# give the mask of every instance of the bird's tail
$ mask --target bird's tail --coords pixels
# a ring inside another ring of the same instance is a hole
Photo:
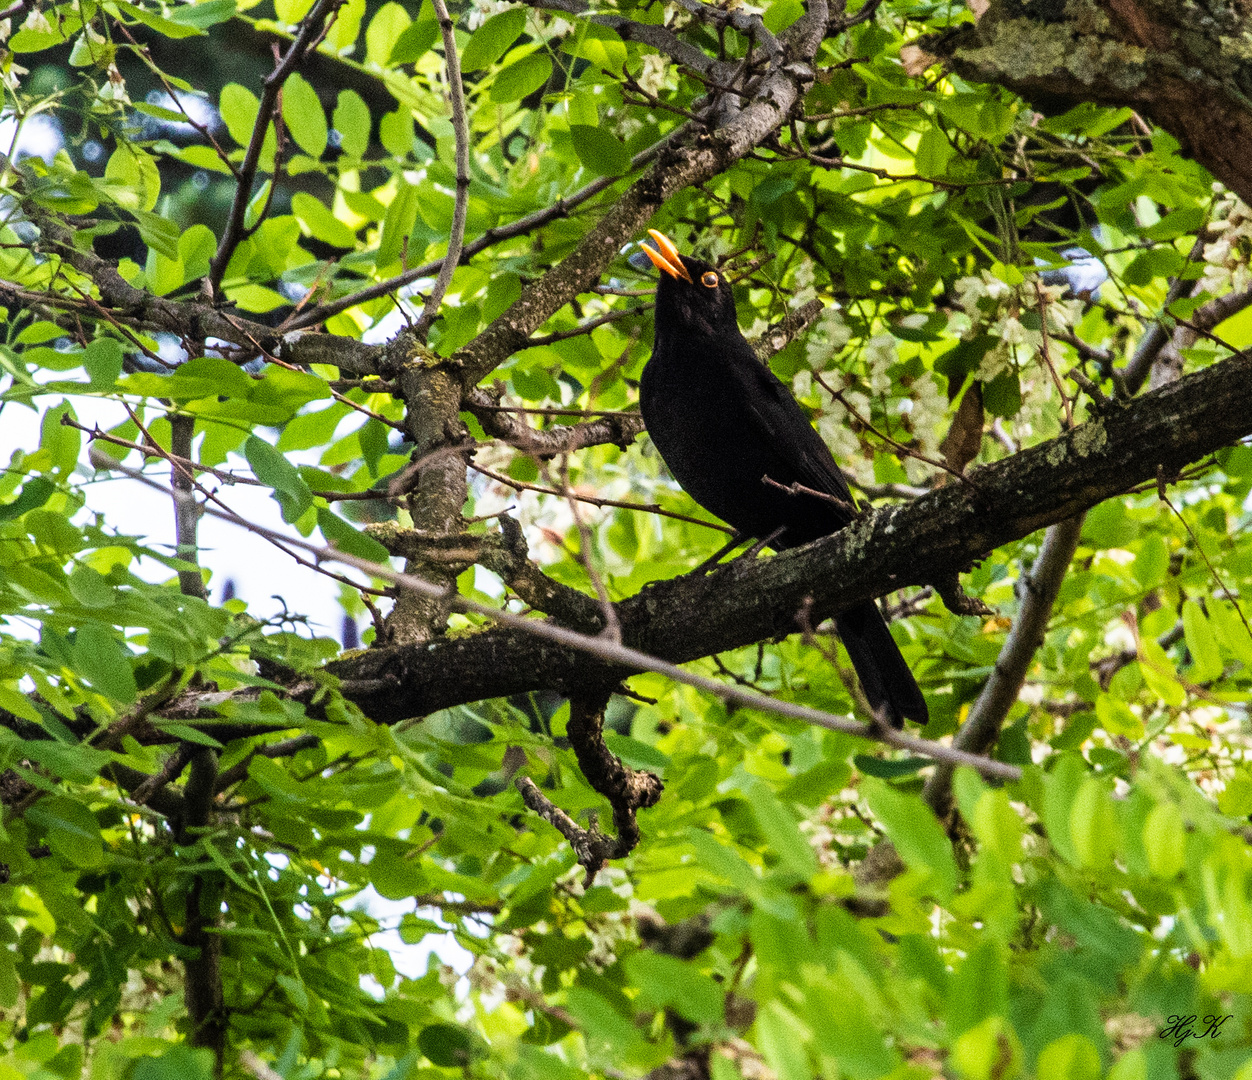
[[[883,617],[875,603],[868,601],[840,613],[835,620],[838,632],[856,671],[866,698],[876,713],[886,718],[894,728],[902,728],[905,717],[924,725],[928,722],[928,709],[921,691],[892,636]]]

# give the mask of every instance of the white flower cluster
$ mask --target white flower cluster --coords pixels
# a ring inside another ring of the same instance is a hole
[[[1252,284],[1252,270],[1249,266],[1248,252],[1252,242],[1252,210],[1237,197],[1227,196],[1216,205],[1208,229],[1210,234],[1217,233],[1217,238],[1203,248],[1203,258],[1206,265],[1201,284],[1204,290],[1215,296],[1246,289]]]
[[[896,339],[890,334],[881,334],[872,338],[866,343],[863,354],[865,362],[865,371],[864,380],[874,395],[885,395],[892,387],[892,381],[888,373],[889,368],[898,362]]]
[[[811,368],[818,370],[824,370],[832,359],[845,347],[851,338],[851,330],[847,325],[841,309],[833,305],[826,308],[816,323],[808,333],[806,347],[806,358]]]
[[[925,372],[915,380],[910,388],[912,408],[909,414],[911,430],[918,443],[917,450],[929,457],[937,456],[938,448],[943,436],[942,426],[947,414],[948,400],[932,372]],[[908,458],[903,461],[903,466],[910,481],[914,483],[922,482],[932,471],[932,467],[914,458]]]
[[[493,16],[509,9],[515,6],[507,0],[473,0],[465,15],[463,24],[466,29],[472,31]]]
[[[840,374],[826,373],[825,381],[843,390],[843,398],[859,418],[870,418],[872,398],[884,399],[887,410],[894,416],[907,417],[906,426],[917,443],[917,449],[927,456],[935,456],[942,434],[949,403],[934,375],[926,371],[902,392],[891,379],[890,369],[899,362],[897,338],[885,332],[870,339],[862,348],[863,372],[855,382],[869,391],[851,389],[852,382]],[[839,400],[825,404],[817,428],[838,461],[865,484],[873,481],[872,461],[864,456],[857,435],[853,432],[848,408]],[[825,370],[851,339],[851,332],[839,307],[828,307],[809,335],[805,354],[812,370]],[[812,394],[812,371],[801,371],[793,379],[793,389],[803,399]],[[927,477],[930,467],[914,459],[906,459],[904,466],[909,479],[916,482]],[[905,317],[904,325],[921,326],[927,316],[918,314]]]
[[[839,401],[832,401],[826,405],[818,422],[818,431],[839,463],[864,482],[871,482],[873,473],[872,464],[863,454],[858,438],[852,429],[847,408]],[[862,392],[848,391],[843,395],[860,416],[866,416],[869,410],[869,400]]]
[[[801,255],[797,266],[793,274],[793,281],[794,291],[791,298],[790,303],[793,308],[799,307],[817,297],[815,285],[816,275],[814,262],[806,255]]]
[[[643,56],[642,61],[642,70],[637,80],[640,86],[649,94],[656,95],[670,84],[671,68],[668,58],[658,53],[651,53]],[[677,85],[675,79],[673,86]]]

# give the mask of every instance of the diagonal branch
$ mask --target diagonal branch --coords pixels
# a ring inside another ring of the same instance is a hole
[[[568,256],[539,279],[524,288],[521,297],[454,357],[460,366],[464,386],[476,384],[515,351],[525,346],[530,335],[574,295],[591,288],[625,242],[634,236],[671,195],[689,185],[705,182],[747,154],[787,119],[814,77],[810,63],[821,43],[829,10],[824,0],[814,0],[807,13],[785,32],[785,42],[795,60],[762,80],[751,101],[728,122],[707,135],[698,135],[690,145],[666,149],[649,172],[635,182]]]
[[[570,843],[586,873],[584,886],[589,887],[600,869],[610,860],[623,858],[638,845],[641,836],[636,817],[637,810],[654,806],[661,796],[663,784],[653,772],[633,770],[609,750],[603,738],[604,713],[612,691],[590,691],[571,697],[567,735],[574,750],[581,770],[591,787],[611,803],[616,838],[601,833],[595,818],[585,830],[546,797],[529,777],[520,777],[515,783],[528,807],[550,822]]]
[[[456,187],[454,209],[447,251],[435,282],[413,331],[418,340],[425,343],[428,332],[434,321],[460,259],[463,246],[470,184],[469,165],[469,132],[459,58],[456,46],[453,25],[444,0],[431,0],[440,27],[445,53],[445,64],[455,142],[455,172]]]
[[[694,574],[654,584],[617,604],[624,646],[673,666],[798,630],[794,615],[807,606],[814,623],[854,604],[909,586],[930,584],[994,550],[1156,478],[1158,464],[1174,471],[1252,433],[1252,355],[1240,354],[1145,395],[1054,439],[972,472],[978,486],[946,485],[910,502],[876,509],[831,537],[766,559],[740,560],[707,576]],[[510,623],[464,637],[428,642],[419,649],[379,650],[330,665],[344,681],[345,692],[375,721],[393,721],[466,702],[541,689],[570,693],[594,679],[629,676],[631,662],[618,664],[615,652],[588,652]],[[386,692],[355,689],[356,682],[402,673]]]
[[[574,209],[621,181],[621,176],[600,177],[567,197],[558,198],[553,204],[508,224],[490,228],[479,237],[464,246],[459,260],[463,262],[500,242],[517,237],[569,216]],[[296,330],[312,326],[356,305],[388,295],[418,280],[440,272],[447,259],[436,259],[337,299],[310,309],[284,323],[284,329]],[[630,172],[640,168],[660,154],[685,129],[678,129],[638,154],[631,161]]]
[[[245,232],[244,222],[269,125],[276,115],[283,86],[296,67],[317,44],[327,20],[345,0],[318,0],[305,17],[295,38],[273,71],[264,81],[257,116],[243,162],[240,166],[236,188],[226,228],[210,264],[208,279],[211,297],[216,298],[227,266]]]

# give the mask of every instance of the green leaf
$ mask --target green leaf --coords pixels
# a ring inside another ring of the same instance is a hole
[[[365,533],[359,531],[328,509],[319,507],[317,513],[318,525],[328,542],[339,549],[362,558],[387,565],[389,557],[387,550],[377,540]]]
[[[347,50],[354,48],[367,5],[366,0],[348,0],[340,9],[326,37],[326,45],[334,54],[344,55]]]
[[[1087,776],[1078,789],[1070,810],[1070,828],[1074,849],[1082,865],[1093,869],[1106,866],[1111,860],[1119,842],[1119,828],[1116,812],[1104,782],[1095,776]]]
[[[282,116],[295,141],[307,154],[316,159],[320,158],[326,149],[328,138],[328,131],[325,114],[318,95],[310,83],[297,72],[289,76],[283,89]]]
[[[356,248],[356,238],[352,229],[342,221],[338,220],[326,206],[315,197],[305,192],[297,192],[292,198],[292,211],[304,233],[339,248]]]
[[[289,26],[295,26],[308,12],[312,8],[313,0],[275,0],[275,13],[280,21]]]
[[[1165,879],[1173,879],[1186,867],[1186,831],[1181,812],[1174,802],[1163,802],[1157,804],[1149,813],[1143,828],[1143,841],[1149,866],[1153,874]]]
[[[853,756],[853,764],[861,773],[883,779],[895,779],[916,773],[922,768],[932,763],[930,759],[922,758],[907,758],[895,760],[878,758],[860,754]]]
[[[1193,657],[1192,681],[1203,684],[1218,678],[1222,674],[1223,666],[1213,627],[1196,601],[1189,599],[1183,605],[1182,615],[1187,646]]]
[[[923,177],[942,177],[954,152],[950,143],[941,129],[935,125],[926,129],[921,138],[915,155],[916,171]]]
[[[173,7],[169,17],[173,22],[203,30],[226,21],[233,17],[237,12],[236,0],[203,0],[194,4],[183,4]]]
[[[420,1033],[417,1040],[418,1048],[434,1065],[445,1067],[467,1067],[476,1059],[485,1055],[486,1049],[479,1038],[461,1026],[441,1023],[427,1026]]]
[[[59,795],[41,800],[25,811],[25,817],[45,832],[48,843],[55,853],[75,867],[88,868],[101,864],[104,854],[103,841],[97,820],[87,807],[75,799]]]
[[[515,62],[501,70],[492,82],[489,97],[493,103],[502,104],[519,101],[544,86],[552,74],[552,64],[549,58],[541,54],[533,53]]]
[[[69,475],[76,467],[81,446],[81,436],[78,430],[60,422],[64,415],[76,419],[71,406],[66,403],[46,412],[42,421],[40,444],[41,448],[49,452],[52,466],[63,475]]]
[[[41,713],[25,695],[0,682],[0,708],[4,709],[20,718],[36,724],[42,725],[43,719]]]
[[[212,1056],[210,1051],[203,1049],[193,1049],[185,1044],[176,1044],[165,1053],[158,1056],[153,1049],[148,1056],[136,1062],[130,1080],[209,1080],[213,1077]]]
[[[179,260],[180,227],[174,222],[159,215],[141,210],[133,210],[141,238],[151,249],[172,260]]]
[[[627,58],[627,49],[619,34],[609,27],[589,21],[576,20],[577,31],[566,38],[561,47],[564,53],[587,60],[613,76],[620,77]]]
[[[404,8],[393,0],[389,0],[377,12],[371,20],[366,32],[366,62],[382,68],[387,66],[393,51],[402,34],[410,25],[412,20]]]
[[[953,977],[949,981],[949,991],[946,1002],[950,1029],[957,1034],[965,1033],[990,1017],[1005,1014],[1008,1006],[1008,972],[1002,953],[996,942],[985,935],[969,951],[963,963],[958,966]]]
[[[628,957],[625,963],[627,973],[640,990],[640,1003],[651,1009],[671,1008],[693,1022],[715,1029],[724,1021],[724,992],[710,977],[699,972],[688,962],[642,948]]]
[[[486,20],[472,35],[461,55],[462,70],[467,72],[489,67],[498,61],[513,44],[525,29],[527,12],[523,6],[501,12]]]
[[[138,691],[131,665],[129,653],[111,630],[98,623],[89,623],[78,629],[73,648],[74,669],[98,692],[118,702],[129,704],[135,701]]]
[[[33,477],[26,481],[16,499],[6,504],[0,504],[0,522],[14,519],[29,511],[43,506],[56,491],[56,485],[50,481],[41,477]]]
[[[1020,411],[1022,403],[1021,387],[1017,372],[1010,368],[1003,371],[995,378],[984,385],[983,396],[984,406],[987,412],[996,417],[1011,419]]]
[[[430,0],[425,0],[415,20],[398,37],[387,61],[387,66],[392,67],[415,62],[425,55],[441,34]]]
[[[244,445],[244,453],[257,478],[274,489],[276,499],[279,503],[285,520],[292,523],[302,516],[312,505],[312,494],[296,467],[290,464],[272,445],[256,436],[249,436]]]
[[[813,1074],[801,1034],[803,1028],[796,1017],[776,1000],[768,1002],[758,1013],[756,1020],[757,1039],[762,1054],[779,1080],[811,1080]]]
[[[125,0],[112,0],[113,4],[119,9],[165,37],[179,39],[205,34],[204,30],[196,26],[182,24],[147,11]]]
[[[215,235],[207,225],[196,223],[186,230],[180,238],[178,247],[180,259],[184,268],[184,283],[195,281],[207,275],[211,259],[216,250],[217,242]]]
[[[630,169],[631,155],[623,144],[608,131],[601,127],[586,125],[571,125],[570,134],[574,149],[581,163],[594,173],[604,176],[618,176]]]
[[[754,815],[771,853],[777,856],[782,866],[791,873],[803,880],[808,880],[817,870],[816,857],[810,844],[800,831],[794,815],[787,810],[763,782],[756,781],[749,786],[746,793]]]
[[[405,157],[411,154],[414,148],[414,124],[411,110],[402,104],[396,111],[384,114],[379,122],[379,139],[385,149],[391,154],[397,157]]]
[[[105,171],[104,180],[118,204],[132,210],[151,211],[156,204],[160,193],[161,182],[160,173],[153,158],[141,149],[135,148],[124,142],[111,155]]]
[[[918,798],[902,794],[881,780],[865,777],[862,781],[862,789],[876,819],[880,822],[895,846],[901,858],[910,869],[927,871],[931,876],[931,884],[940,900],[950,897],[956,886],[957,870],[950,843],[942,827],[927,806]]]
[[[417,209],[419,196],[417,186],[402,181],[384,216],[379,244],[378,261],[379,266],[385,266],[400,258],[406,237],[411,234],[417,218]]]
[[[219,113],[232,139],[241,146],[248,146],[259,114],[259,99],[248,89],[238,84],[228,83],[222,88],[219,98]]]
[[[1049,1043],[1039,1055],[1036,1075],[1053,1080],[1099,1080],[1102,1073],[1099,1053],[1091,1041],[1081,1034],[1069,1033]]]
[[[381,896],[392,901],[407,899],[422,891],[426,886],[426,881],[421,871],[420,863],[405,859],[390,847],[384,847],[376,852],[368,867],[370,882]]]
[[[117,602],[118,596],[117,590],[106,581],[103,576],[89,566],[80,564],[75,566],[68,579],[68,585],[71,593],[78,602],[87,608],[107,608]]]
[[[353,90],[346,89],[340,91],[332,120],[335,130],[340,133],[342,147],[345,153],[353,157],[362,158],[368,149],[371,130],[371,114],[364,100]]]
[[[223,749],[223,744],[212,737],[187,724],[158,718],[152,721],[157,730],[175,737],[184,741],[206,746],[217,749]]]
[[[124,355],[120,343],[114,338],[102,337],[90,341],[84,351],[84,366],[90,378],[92,386],[96,388],[112,387],[122,370]]]

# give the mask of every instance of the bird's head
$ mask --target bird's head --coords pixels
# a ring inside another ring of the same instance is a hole
[[[656,323],[659,330],[681,331],[716,336],[739,332],[732,289],[724,273],[706,262],[681,255],[671,240],[658,230],[648,230],[654,244],[640,244],[642,250],[661,273],[656,298]]]

